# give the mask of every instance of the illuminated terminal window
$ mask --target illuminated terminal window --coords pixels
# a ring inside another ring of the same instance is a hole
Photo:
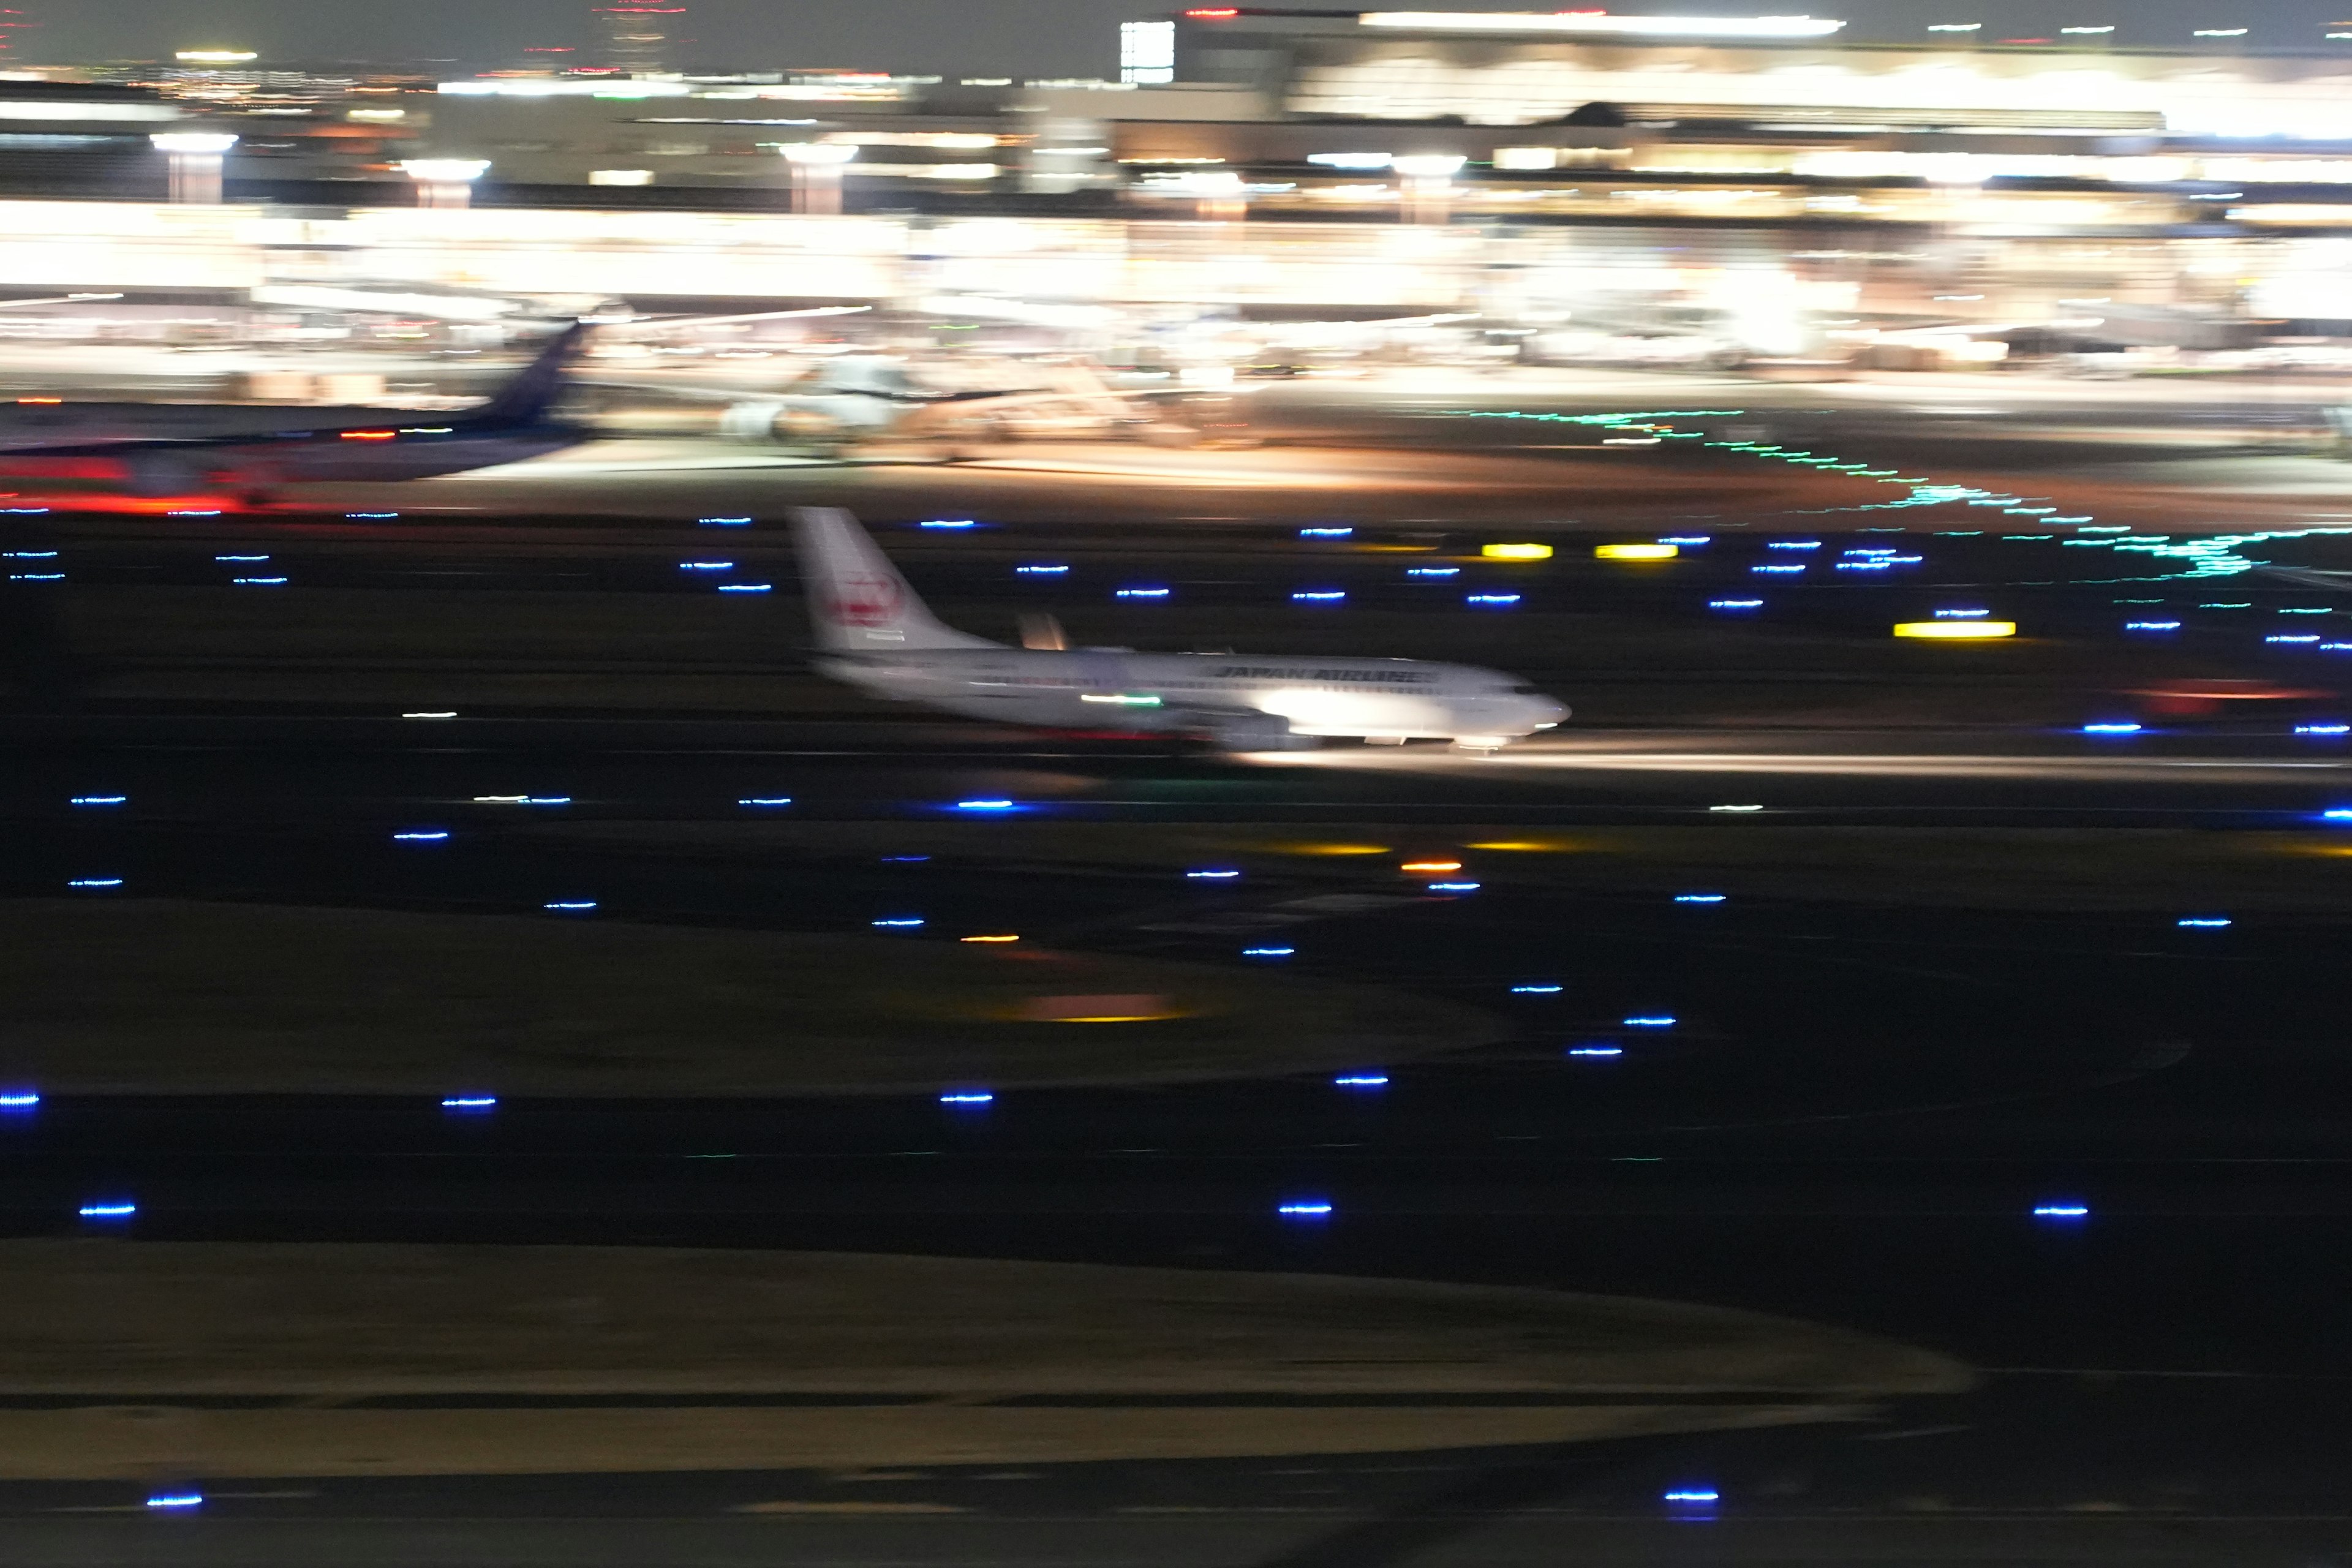
[[[1171,20],[1123,22],[1120,28],[1120,81],[1130,84],[1150,85],[1171,83],[1174,79],[1175,53],[1175,24]]]

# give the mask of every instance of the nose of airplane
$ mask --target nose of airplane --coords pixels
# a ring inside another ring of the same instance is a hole
[[[1543,729],[1556,726],[1569,718],[1571,710],[1567,705],[1548,698],[1538,698],[1529,701],[1527,723],[1530,729]]]

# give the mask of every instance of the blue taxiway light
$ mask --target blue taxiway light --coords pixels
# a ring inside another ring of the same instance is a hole
[[[959,800],[955,805],[955,810],[976,812],[995,812],[1009,811],[1014,808],[1015,803],[1010,799],[997,798]]]
[[[1675,1026],[1678,1021],[1675,1016],[1654,1015],[1626,1016],[1622,1021],[1622,1026],[1627,1027],[1666,1028]]]
[[[2035,1217],[2073,1219],[2087,1217],[2090,1212],[2087,1205],[2076,1203],[2056,1203],[2035,1205],[2032,1212]]]
[[[1681,547],[1696,547],[1706,545],[1711,542],[1711,536],[1661,536],[1655,542]]]
[[[927,863],[933,858],[927,855],[899,855],[880,857],[881,863]]]
[[[2268,644],[2290,644],[2294,645],[2315,644],[2322,639],[2315,634],[2302,634],[2300,635],[2266,635],[2263,640]]]
[[[2181,929],[2221,929],[2231,927],[2233,922],[2229,917],[2184,917],[2177,920],[2176,926]]]
[[[974,520],[967,519],[959,520],[939,519],[921,521],[918,525],[920,529],[955,531],[972,530],[981,525]]]
[[[1718,894],[1690,893],[1675,895],[1673,901],[1677,903],[1707,905],[1719,904],[1727,901],[1727,895]]]
[[[1682,1488],[1665,1491],[1663,1495],[1663,1500],[1668,1503],[1682,1504],[1712,1504],[1720,1501],[1719,1492],[1713,1489]]]
[[[69,880],[68,886],[74,889],[100,889],[119,888],[124,885],[123,878],[81,878]]]
[[[1756,564],[1748,568],[1752,574],[1801,574],[1808,569],[1803,564]]]
[[[439,1102],[442,1109],[452,1111],[480,1112],[495,1110],[499,1103],[498,1097],[490,1095],[462,1095],[446,1097]]]
[[[42,1096],[36,1090],[16,1090],[0,1093],[0,1110],[27,1110],[37,1109],[42,1102]]]
[[[698,526],[739,527],[750,526],[753,520],[749,517],[706,517],[696,520]]]
[[[1405,574],[1410,577],[1433,578],[1451,578],[1458,575],[1460,571],[1459,567],[1426,568],[1408,568]]]
[[[65,580],[65,573],[11,573],[6,580],[26,582],[57,582]]]
[[[1239,869],[1200,869],[1185,871],[1184,875],[1189,879],[1217,880],[1237,879],[1244,875]]]
[[[600,908],[596,900],[558,900],[542,903],[542,910],[553,912],[591,912]]]
[[[1138,587],[1115,590],[1115,596],[1121,599],[1161,599],[1170,596],[1171,591],[1165,587]]]
[[[52,550],[43,551],[13,551],[0,552],[0,559],[17,560],[46,560],[58,558],[58,552]],[[215,556],[215,560],[226,559]],[[267,557],[257,557],[254,559],[267,559]]]
[[[230,581],[233,585],[284,585],[290,581],[287,576],[242,576],[233,577]]]
[[[184,1510],[200,1508],[206,1500],[202,1493],[191,1491],[153,1493],[144,1500],[144,1508],[159,1510]]]
[[[1066,574],[1071,569],[1067,564],[1032,564],[1016,566],[1014,574],[1041,575]]]
[[[2339,723],[2314,723],[2295,725],[2294,732],[2297,734],[2326,736],[2339,736],[2352,733],[2352,724]]]
[[[869,922],[872,927],[879,929],[916,929],[926,925],[925,920],[918,917],[895,917],[875,920]]]
[[[1483,884],[1474,881],[1458,882],[1438,882],[1427,884],[1425,890],[1432,892],[1451,893],[1464,893],[1477,891]]]
[[[691,572],[710,572],[732,570],[736,563],[730,561],[688,561],[678,563],[678,570]]]
[[[1354,531],[1352,527],[1308,527],[1298,529],[1298,536],[1302,538],[1347,538],[1351,536]]]
[[[1484,607],[1507,607],[1519,604],[1522,596],[1516,594],[1503,595],[1487,594],[1484,595],[1473,595],[1465,596],[1465,604]]]
[[[79,1217],[94,1220],[118,1220],[134,1217],[138,1212],[136,1203],[126,1199],[108,1199],[81,1204],[77,1211]]]
[[[395,832],[391,836],[395,842],[446,842],[452,837],[448,831],[435,829],[431,830],[417,830]]]
[[[402,514],[397,511],[362,511],[361,512],[348,512],[343,515],[350,520],[397,520]]]
[[[793,797],[745,797],[738,800],[737,805],[743,808],[774,808],[788,807],[793,804]]]
[[[1972,619],[1987,617],[1990,613],[1986,608],[1938,608],[1932,613],[1935,619]]]
[[[1293,947],[1255,947],[1242,949],[1242,956],[1255,958],[1283,958],[1295,955],[1297,950]]]
[[[1719,599],[1708,601],[1708,608],[1727,611],[1757,609],[1762,607],[1765,602],[1760,599]]]
[[[2124,631],[2151,631],[2158,632],[2175,631],[2180,629],[2183,624],[2177,620],[2139,620],[2124,622]]]
[[[2137,722],[2120,721],[2086,723],[2081,727],[2081,733],[2092,735],[2125,735],[2143,732],[2145,727]]]
[[[1811,541],[1775,541],[1768,542],[1767,548],[1770,550],[1791,551],[1812,551],[1822,548],[1822,542],[1817,540]]]
[[[938,1098],[941,1105],[991,1105],[995,1098],[992,1092],[981,1090],[942,1092]]]
[[[1352,1089],[1364,1089],[1385,1088],[1391,1083],[1390,1078],[1384,1074],[1353,1074],[1335,1077],[1332,1080],[1333,1086]]]
[[[1344,591],[1295,591],[1290,596],[1294,602],[1309,603],[1332,603],[1344,602],[1348,596]]]
[[[1563,991],[1564,986],[1555,984],[1517,984],[1511,987],[1512,994],[1558,994]]]
[[[717,592],[723,594],[766,594],[772,591],[772,584],[722,584],[718,585]]]
[[[1277,1207],[1277,1214],[1286,1217],[1299,1218],[1325,1218],[1334,1215],[1335,1207],[1329,1201],[1317,1200],[1305,1200],[1282,1203]]]
[[[127,804],[129,797],[125,795],[81,795],[69,798],[69,805],[76,807],[112,807]]]
[[[1566,1050],[1565,1055],[1574,1058],[1606,1058],[1622,1057],[1623,1052],[1622,1047],[1612,1046],[1574,1047]]]
[[[219,554],[211,558],[217,563],[259,563],[268,562],[272,557],[265,552],[257,554]]]

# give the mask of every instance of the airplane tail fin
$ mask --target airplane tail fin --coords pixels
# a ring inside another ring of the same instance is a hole
[[[933,616],[901,575],[849,512],[837,509],[801,508],[792,513],[813,630],[819,647],[827,651],[852,652],[998,646],[944,626]]]
[[[575,322],[553,338],[541,352],[483,404],[464,415],[468,423],[508,425],[537,423],[544,417],[562,390],[565,374],[591,326],[585,322]]]

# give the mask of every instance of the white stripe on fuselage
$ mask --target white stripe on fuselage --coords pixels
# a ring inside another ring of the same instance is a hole
[[[1163,731],[1195,728],[1202,715],[1250,710],[1283,716],[1300,735],[1451,738],[1466,734],[1522,735],[1549,722],[1536,710],[1545,703],[1500,672],[1417,660],[1215,655],[1144,655],[1100,650],[1042,651],[1009,649],[922,649],[828,657],[820,661],[826,673],[883,697],[922,702],[966,715],[1035,726]]]

